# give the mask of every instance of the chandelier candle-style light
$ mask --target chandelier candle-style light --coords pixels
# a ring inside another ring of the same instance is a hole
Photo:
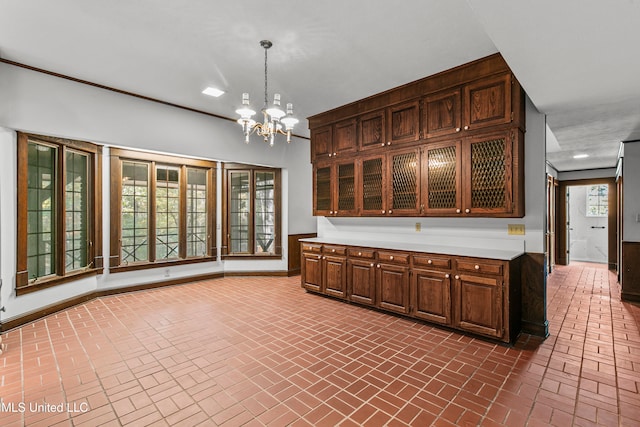
[[[287,102],[286,113],[280,108],[280,94],[276,93],[272,105],[268,105],[267,62],[267,51],[273,45],[271,41],[267,40],[261,40],[260,45],[265,49],[264,78],[264,106],[262,110],[263,116],[263,122],[259,123],[251,118],[256,112],[250,107],[249,94],[243,92],[242,99],[242,107],[235,111],[241,116],[237,121],[242,127],[245,138],[245,143],[249,143],[250,134],[255,133],[263,137],[265,142],[268,142],[270,146],[274,146],[275,135],[279,133],[287,136],[287,143],[291,143],[291,136],[293,127],[300,121],[293,116],[293,104]]]

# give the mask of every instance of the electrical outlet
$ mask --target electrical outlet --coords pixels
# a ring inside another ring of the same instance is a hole
[[[415,225],[415,230],[416,232],[420,232],[421,230],[421,224],[420,222],[416,222]]]
[[[170,271],[169,269],[165,269],[165,272],[164,277],[170,277]]]
[[[508,234],[511,235],[525,235],[525,225],[523,224],[508,224]]]

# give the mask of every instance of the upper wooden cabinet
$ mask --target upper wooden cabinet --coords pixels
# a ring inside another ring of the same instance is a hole
[[[333,158],[339,156],[356,152],[357,148],[357,123],[355,119],[349,119],[330,125],[325,126],[311,131],[312,148],[311,152],[312,162]]]
[[[309,118],[312,161],[314,165],[314,191],[324,192],[314,195],[314,215],[348,215],[451,216],[455,215],[518,217],[524,216],[523,144],[525,123],[524,112],[524,92],[500,55],[496,54],[361,100]],[[337,176],[338,172],[333,166],[327,176],[324,162],[342,162],[352,158],[355,176],[352,181],[345,169],[342,180]],[[355,206],[347,208],[335,204],[350,199],[355,196]],[[346,192],[341,189],[351,188],[352,183],[355,190]],[[403,150],[415,150],[413,154]]]
[[[356,160],[352,158],[343,161],[331,162],[325,162],[315,165],[313,172],[314,215],[321,216],[355,216],[357,213],[357,207],[356,200],[357,196],[356,177]]]

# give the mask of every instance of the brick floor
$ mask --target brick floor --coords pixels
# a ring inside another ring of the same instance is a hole
[[[640,307],[620,301],[620,290],[613,274],[595,264],[574,264],[557,268],[548,280],[548,314],[551,336],[544,340],[524,334],[513,348],[310,294],[300,289],[299,278],[229,278],[95,299],[3,334],[6,351],[0,358],[0,426],[147,426],[407,426],[478,426],[640,426]]]

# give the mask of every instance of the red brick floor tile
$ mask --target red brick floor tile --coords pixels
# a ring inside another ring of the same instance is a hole
[[[89,412],[82,414],[14,414],[0,411],[0,425],[126,425],[321,426],[430,425],[535,426],[555,425],[599,426],[640,424],[640,351],[639,308],[619,301],[620,289],[614,275],[598,265],[579,263],[557,267],[547,280],[550,335],[546,340],[522,334],[513,348],[306,293],[299,287],[299,278],[228,278],[96,299],[2,334],[7,350],[0,357],[0,392],[4,402],[28,399],[89,404]]]

